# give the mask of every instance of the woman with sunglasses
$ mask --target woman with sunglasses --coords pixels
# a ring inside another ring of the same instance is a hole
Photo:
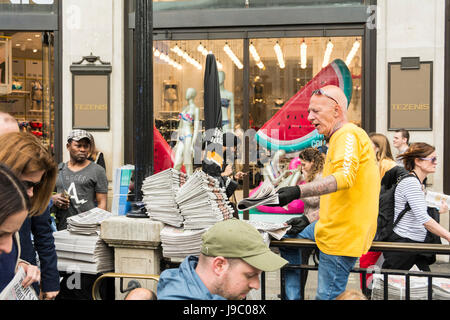
[[[26,190],[20,180],[5,166],[0,163],[0,293],[9,284],[20,267],[24,269],[26,276],[22,283],[23,287],[27,287],[33,283],[39,281],[40,277],[39,269],[20,259],[20,242],[18,236],[18,231],[26,218],[30,207],[30,202]]]
[[[399,221],[393,230],[394,232],[392,236],[388,241],[395,242],[421,243],[429,242],[430,235],[435,235],[450,241],[450,233],[444,228],[434,219],[430,215],[432,208],[428,208],[425,199],[425,178],[436,171],[437,160],[435,148],[427,143],[414,143],[405,152],[397,158],[403,160],[405,169],[410,172],[410,176],[401,180],[397,186],[395,192],[395,211],[394,222],[405,207],[407,203],[410,208]],[[425,254],[405,252],[385,252],[382,268],[408,270],[415,264],[421,271],[430,271],[429,265],[435,262],[435,258]],[[442,202],[439,212],[440,214],[448,212],[448,207],[446,203]]]
[[[36,251],[40,260],[42,296],[45,300],[55,298],[59,291],[59,274],[57,268],[57,259],[54,242],[53,233],[50,222],[50,216],[49,205],[57,176],[57,166],[51,155],[37,138],[31,134],[23,132],[13,132],[0,135],[0,162],[8,166],[21,181],[31,202],[29,216],[24,222],[20,230],[20,240],[22,249],[21,258],[37,266]],[[39,286],[34,285],[35,290],[41,294]],[[33,234],[33,243],[31,237]]]

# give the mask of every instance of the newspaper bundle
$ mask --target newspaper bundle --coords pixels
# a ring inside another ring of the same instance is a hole
[[[26,276],[26,274],[23,268],[19,266],[19,268],[13,279],[11,281],[4,289],[0,294],[0,301],[9,300],[39,300],[34,290],[31,286],[25,288],[21,285]]]
[[[161,239],[161,243],[163,251],[163,257],[168,258],[184,258],[189,255],[199,255],[202,241],[201,237],[207,229],[191,230],[186,230],[182,228],[176,228],[166,225],[161,231],[160,235]]]
[[[175,198],[180,208],[181,214],[184,219],[184,229],[188,230],[197,229],[205,229],[210,227],[220,221],[232,218],[234,211],[225,193],[225,189],[220,187],[218,180],[210,176],[201,170],[197,170],[178,191]]]
[[[150,176],[146,178],[143,182],[142,190],[143,194],[143,201],[151,219],[156,220],[175,227],[181,227],[183,223],[183,217],[182,217],[176,201],[175,200],[175,196],[179,189],[186,183],[187,175],[177,170],[171,168]]]
[[[100,235],[100,225],[102,221],[113,216],[112,213],[96,207],[90,210],[71,217],[67,218],[67,230],[72,233],[76,234],[87,235]]]
[[[55,246],[58,259],[58,270],[65,272],[72,272],[76,271],[81,273],[94,274],[108,272],[114,270],[114,260],[113,249],[107,246],[107,244],[97,234],[91,235],[83,235],[71,233],[67,230],[62,230],[53,233],[55,240]]]
[[[258,190],[251,195],[251,196],[240,201],[237,206],[238,210],[243,211],[249,210],[255,207],[262,205],[275,205],[279,204],[279,200],[278,196],[277,191],[273,185],[269,180],[265,180],[262,185],[258,189]]]

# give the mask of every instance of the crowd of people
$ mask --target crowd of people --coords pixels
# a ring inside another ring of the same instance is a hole
[[[449,212],[447,204],[443,201],[439,210],[428,207],[425,198],[427,176],[435,172],[438,159],[434,146],[422,142],[410,143],[408,131],[401,129],[394,134],[393,144],[399,155],[394,157],[387,137],[379,133],[368,133],[348,120],[347,113],[349,102],[340,87],[329,85],[313,92],[308,110],[308,120],[327,141],[327,149],[307,148],[299,153],[300,164],[298,184],[278,188],[279,206],[284,206],[300,198],[304,203],[304,215],[285,221],[291,228],[284,237],[315,240],[319,262],[316,300],[340,300],[353,295],[346,290],[350,272],[359,259],[360,267],[367,268],[379,262],[382,255],[382,268],[408,270],[414,265],[427,272],[435,260],[433,256],[407,252],[368,252],[376,235],[380,193],[388,182],[395,187],[395,225],[388,241],[413,243],[440,242],[441,237],[450,242],[450,232],[439,224],[439,215]],[[108,187],[103,154],[97,150],[93,135],[83,130],[72,130],[67,138],[68,161],[56,164],[49,152],[35,136],[19,131],[16,120],[6,113],[0,113],[0,228],[0,292],[10,281],[20,266],[27,273],[23,285],[33,287],[41,299],[90,299],[94,277],[84,275],[81,289],[69,289],[65,284],[68,275],[58,271],[53,232],[67,228],[67,218],[96,207],[107,210]],[[178,268],[161,272],[156,294],[140,287],[129,293],[126,299],[201,299],[205,300],[244,299],[252,289],[259,289],[261,272],[278,270],[288,264],[301,264],[310,257],[311,251],[289,247],[280,247],[280,256],[271,250],[254,227],[236,217],[218,223],[203,234],[200,256],[187,256]],[[297,269],[286,269],[284,291],[287,299],[300,300],[306,274]],[[226,184],[241,179],[246,173],[239,172],[233,176],[230,165],[225,162],[221,176]],[[280,180],[272,180],[276,186],[289,174],[280,174]],[[279,151],[276,156],[281,159],[285,154]]]

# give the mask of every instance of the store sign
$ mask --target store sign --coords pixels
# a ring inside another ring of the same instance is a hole
[[[109,63],[103,63],[100,65],[94,63],[82,64],[86,56],[82,61],[77,63],[73,63],[70,69],[73,75],[73,129],[98,130],[110,130],[110,75],[112,68]],[[86,58],[99,58],[89,56]]]
[[[29,4],[48,5],[52,5],[54,4],[54,0],[10,0],[10,3],[13,4]]]
[[[432,62],[418,62],[416,67],[407,67],[401,63],[389,63],[389,67],[388,104],[389,108],[388,113],[388,126],[389,130],[395,130],[403,128],[410,130],[432,130]]]

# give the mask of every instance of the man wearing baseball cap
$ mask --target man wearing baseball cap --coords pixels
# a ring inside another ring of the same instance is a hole
[[[259,289],[260,285],[259,277],[262,271],[268,272],[277,270],[286,265],[287,261],[271,251],[265,243],[261,235],[252,225],[237,219],[231,219],[217,223],[203,234],[200,257],[187,256],[178,269],[169,269],[162,272],[158,283],[157,292],[158,300],[237,300],[244,299],[251,289]]]
[[[84,130],[77,129],[70,132],[67,138],[67,147],[70,157],[69,162],[58,164],[58,177],[56,183],[57,194],[52,197],[53,202],[56,209],[55,215],[58,230],[63,230],[67,228],[67,218],[90,210],[96,207],[105,210],[107,209],[107,204],[108,182],[104,168],[95,163],[88,160],[88,155],[90,147],[90,138],[88,133]],[[62,300],[88,300],[92,298],[90,289],[95,280],[95,276],[82,274],[81,281],[81,288],[70,289],[67,284],[69,283],[71,275],[67,273],[61,283],[61,290],[58,298]]]

